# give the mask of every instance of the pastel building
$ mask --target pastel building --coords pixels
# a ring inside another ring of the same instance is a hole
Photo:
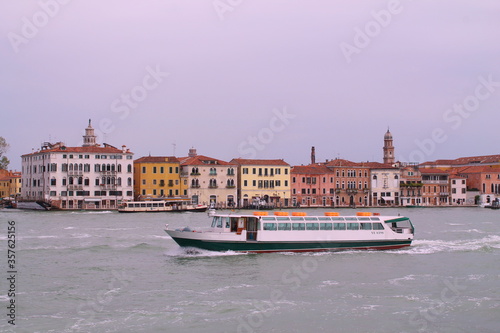
[[[350,207],[359,206],[368,206],[370,203],[370,163],[358,163],[342,159],[334,159],[323,164],[330,169],[334,173],[335,187],[335,206],[346,206]]]
[[[464,177],[456,175],[450,175],[450,191],[451,189],[450,198],[450,204],[455,205],[463,205],[467,203],[467,179]],[[471,202],[467,204],[474,204]]]
[[[107,144],[101,145],[96,142],[96,137],[90,121],[83,137],[84,144],[80,147],[67,147],[61,141],[55,144],[45,143],[40,150],[28,154],[22,155],[22,174],[21,201],[39,202],[42,206],[50,206],[61,209],[116,209],[122,200],[133,200],[133,153],[124,146],[120,149]]]
[[[134,161],[134,195],[136,200],[157,199],[168,197],[174,197],[187,196],[187,186],[184,185],[181,179],[181,167],[180,162],[176,157],[170,156],[145,156]]]
[[[450,190],[449,175],[448,171],[443,170],[434,168],[425,168],[420,170],[422,177],[422,204],[426,206],[436,206],[449,205],[450,201]]]
[[[324,165],[318,164],[311,164],[306,166],[293,166],[291,170],[291,190],[292,206],[316,207],[325,206],[335,206],[335,189],[334,172]]]
[[[179,159],[181,166],[181,181],[186,190],[184,193],[196,204],[206,204],[218,207],[232,207],[236,206],[238,177],[236,164],[197,154],[196,149],[191,148],[187,157],[180,157]]]
[[[400,206],[418,206],[422,205],[423,201],[422,196],[422,176],[417,165],[413,164],[405,164],[400,166]]]
[[[3,198],[15,198],[21,195],[21,173],[19,172],[0,169],[0,200]]]
[[[390,164],[372,163],[370,165],[371,189],[371,201],[370,205],[375,206],[390,206],[399,205],[400,201],[399,199],[400,189],[400,172],[399,168],[394,167]]]
[[[290,165],[281,159],[248,159],[236,158],[230,162],[238,166],[238,203],[240,207],[248,207],[263,202],[267,205],[279,207],[290,205],[291,192],[290,189]]]

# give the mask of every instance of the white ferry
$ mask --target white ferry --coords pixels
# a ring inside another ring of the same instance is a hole
[[[132,201],[124,202],[119,206],[118,211],[121,212],[181,212],[187,211],[198,212],[205,212],[209,207],[206,205],[193,204],[190,199],[177,198],[169,199],[153,201]]]
[[[165,231],[182,247],[193,247],[215,251],[272,252],[332,251],[350,249],[378,250],[395,249],[410,246],[414,236],[414,228],[409,218],[400,216],[382,216],[366,212],[360,212],[353,216],[341,216],[335,212],[328,212],[323,216],[309,216],[305,213],[293,212],[290,217],[287,212],[275,212],[273,216],[265,212],[256,212],[252,215],[228,214],[212,214],[212,223],[210,228],[192,230],[188,228],[171,230],[167,223]]]

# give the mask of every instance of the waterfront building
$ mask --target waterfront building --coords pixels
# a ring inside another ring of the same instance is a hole
[[[182,185],[187,190],[183,193],[192,199],[193,204],[204,204],[211,205],[222,208],[236,206],[238,177],[236,164],[197,154],[196,149],[191,148],[187,157],[182,157],[178,158],[181,165],[181,179]]]
[[[11,171],[0,169],[0,200],[4,198],[15,198],[21,195],[21,173],[16,171]]]
[[[422,204],[426,206],[437,206],[448,205],[450,202],[450,190],[449,175],[448,171],[443,170],[434,168],[425,168],[420,170],[422,177]]]
[[[178,197],[182,196],[187,197],[187,188],[181,180],[181,167],[180,162],[176,157],[170,156],[145,156],[134,161],[134,192],[135,200],[160,199],[167,197]]]
[[[369,206],[369,202],[370,190],[369,186],[370,178],[370,163],[358,163],[338,158],[333,160],[325,162],[324,165],[330,169],[334,173],[335,187],[335,206],[348,206],[352,207],[357,206]]]
[[[238,166],[238,204],[242,207],[247,207],[264,202],[262,204],[280,207],[290,205],[290,172],[291,166],[282,159],[248,159],[236,158],[230,162]]]
[[[473,192],[476,191],[480,201],[475,204],[489,204],[497,198],[500,198],[500,167],[493,165],[486,165],[484,166],[467,166],[455,169],[458,175],[466,179],[467,183],[467,191]]]
[[[89,126],[85,129],[84,142],[81,147],[68,147],[61,142],[55,144],[44,143],[40,150],[28,154],[22,155],[22,176],[21,201],[35,201],[44,206],[50,206],[61,209],[116,209],[122,200],[133,200],[133,153],[125,146],[119,149],[108,144],[101,145],[97,143],[93,128],[89,119]]]
[[[370,176],[371,180],[370,193],[370,206],[392,206],[400,204],[399,196],[400,192],[400,172],[399,168],[395,167],[391,164],[373,162],[368,164],[370,168]]]
[[[334,173],[327,167],[325,165],[312,163],[312,164],[305,166],[293,166],[291,169],[291,206],[315,207],[326,206],[335,206],[335,190]]]
[[[418,206],[422,205],[423,201],[422,196],[422,176],[420,172],[417,164],[411,163],[405,164],[399,163],[400,171],[400,206]]]
[[[467,203],[467,182],[466,178],[461,176],[455,175],[450,175],[450,205],[463,205]],[[469,204],[473,204],[475,202],[469,202]]]

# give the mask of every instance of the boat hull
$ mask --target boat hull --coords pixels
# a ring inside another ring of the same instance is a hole
[[[210,241],[200,239],[184,238],[171,236],[174,241],[181,247],[193,247],[213,251],[224,251],[247,252],[257,253],[274,252],[313,252],[330,251],[353,250],[386,250],[403,248],[411,245],[412,240],[367,240],[345,241],[314,241],[296,242],[284,241],[280,242],[276,241]]]

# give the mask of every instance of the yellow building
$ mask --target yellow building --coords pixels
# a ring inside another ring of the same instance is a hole
[[[289,206],[290,202],[290,165],[281,159],[260,160],[260,159],[239,159],[234,159],[229,163],[238,164],[238,202],[241,207],[249,207],[257,205],[268,205],[278,207]]]
[[[21,191],[21,172],[16,172],[4,170],[0,170],[0,199],[8,197],[13,198],[20,195]]]
[[[149,156],[138,158],[134,163],[134,196],[136,200],[141,200],[157,198],[187,196],[187,187],[181,181],[180,174],[181,170],[179,160],[175,157]]]

